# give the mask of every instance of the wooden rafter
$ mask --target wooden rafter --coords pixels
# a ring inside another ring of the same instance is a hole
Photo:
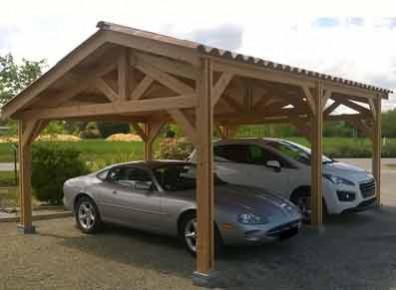
[[[221,96],[232,79],[234,75],[234,74],[226,72],[224,72],[216,83],[213,89],[212,102],[212,106],[216,105]]]
[[[323,117],[326,118],[335,110],[341,105],[341,103],[337,101],[335,101],[323,111]]]
[[[131,124],[136,134],[145,142],[147,142],[148,138],[148,137],[145,131],[139,124],[139,123],[134,122],[132,123]]]
[[[194,93],[194,89],[188,85],[176,78],[158,69],[150,64],[142,62],[138,62],[135,67],[140,70],[144,73],[160,83],[165,86],[177,93],[182,94],[190,94]]]
[[[369,114],[369,115],[371,114],[370,110],[366,108],[344,98],[339,97],[335,97],[334,100],[339,102],[343,105],[352,109],[360,113],[365,115]]]
[[[145,76],[142,81],[141,80],[131,94],[130,99],[133,100],[139,100],[144,94],[154,81],[154,79],[153,78],[149,76]]]
[[[196,80],[197,78],[197,73],[196,68],[186,63],[178,62],[168,59],[151,55],[145,53],[141,53],[137,51],[134,51],[131,57],[135,63],[140,62],[138,61],[143,61],[143,63],[149,63],[155,67],[160,70],[177,76],[184,77],[189,79]]]
[[[116,92],[115,92],[103,78],[97,77],[94,82],[95,86],[109,99],[109,101],[113,102],[117,101],[121,99],[118,93]]]

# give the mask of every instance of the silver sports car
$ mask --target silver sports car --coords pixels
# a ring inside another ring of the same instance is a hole
[[[134,162],[114,165],[88,175],[71,179],[64,183],[64,203],[66,207],[74,212],[78,226],[85,233],[97,232],[103,223],[115,223],[134,228],[166,235],[179,236],[189,252],[194,254],[196,250],[196,200],[195,196],[196,180],[196,168],[194,164],[181,161],[153,161],[149,162]],[[302,218],[299,211],[293,204],[286,200],[257,188],[228,184],[215,177],[215,226],[216,246],[229,245],[257,244],[268,240],[289,238],[298,233]]]

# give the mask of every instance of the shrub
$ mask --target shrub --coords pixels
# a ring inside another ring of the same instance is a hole
[[[97,127],[100,133],[101,137],[105,139],[106,138],[114,134],[119,133],[123,133],[125,134],[130,132],[130,128],[128,123],[123,123],[103,122],[98,122],[97,125]]]
[[[100,138],[100,133],[95,122],[91,122],[89,123],[88,123],[83,131],[81,131],[80,136],[80,138],[85,139],[95,139]]]
[[[33,145],[32,154],[32,181],[33,193],[37,200],[54,204],[59,204],[62,202],[63,192],[63,184],[67,179],[89,173],[85,162],[80,157],[80,151],[76,149],[62,146],[58,144],[50,144],[38,143]]]
[[[159,159],[174,159],[183,160],[187,158],[190,154],[194,148],[192,144],[185,138],[165,138],[160,142],[159,146],[159,150],[157,152],[155,157]]]

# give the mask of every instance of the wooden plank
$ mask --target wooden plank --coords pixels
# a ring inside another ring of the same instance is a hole
[[[136,66],[136,68],[140,70],[144,73],[175,92],[175,93],[184,94],[190,94],[194,93],[194,89],[188,85],[184,83],[178,79],[164,72],[159,70],[153,66],[147,63],[145,63],[139,62]]]
[[[180,96],[142,100],[134,100],[122,102],[75,106],[56,108],[31,110],[20,112],[17,116],[18,118],[29,119],[35,118],[37,117],[41,119],[62,119],[82,117],[99,116],[122,114],[129,114],[172,109],[191,108],[195,107],[197,103],[197,98],[195,94],[191,95],[184,95]]]
[[[231,81],[234,75],[234,74],[228,72],[224,72],[216,83],[213,89],[212,101],[212,105],[215,106],[226,88]]]
[[[139,100],[144,94],[154,81],[154,79],[153,78],[149,76],[145,76],[143,80],[139,82],[139,83],[136,87],[131,94],[130,99],[133,100]]]
[[[26,146],[30,144],[32,140],[31,140],[35,130],[37,126],[37,121],[35,120],[29,120],[28,122],[24,122],[24,126],[22,138],[21,142],[21,146],[25,147]]]
[[[371,99],[368,99],[370,109],[372,117],[373,117],[373,120],[376,120],[377,114],[376,106],[375,105],[374,100],[370,98]]]
[[[100,31],[96,33],[70,53],[56,65],[37,80],[30,85],[15,98],[2,107],[2,118],[6,119],[29,103],[34,98],[52,84],[57,81],[94,51],[102,45],[103,45],[106,39],[104,34]]]
[[[213,79],[213,71],[210,59],[203,59],[202,72],[202,76],[198,83],[199,97],[198,107],[196,109],[196,124],[198,140],[196,144],[197,156],[197,192],[196,196],[197,202],[197,250],[196,271],[203,274],[207,274],[214,270],[214,208],[213,153],[212,145],[213,123],[212,89]]]
[[[323,119],[323,115],[322,110],[317,110],[316,114],[313,115],[311,119],[312,137],[311,146],[312,144],[311,163],[311,225],[318,226],[322,224],[322,163],[323,147],[322,143]],[[323,108],[323,82],[318,82],[315,89],[313,96],[315,103],[315,108]]]
[[[130,74],[129,57],[129,50],[128,48],[124,48],[118,58],[117,65],[117,72],[118,76],[117,80],[118,84],[118,91],[119,101],[123,101],[128,100],[128,98],[130,94],[130,79],[129,72]]]
[[[195,80],[196,80],[198,74],[196,68],[189,64],[180,62],[162,57],[147,54],[135,51],[133,55],[131,56],[135,62],[143,61],[145,63],[149,63],[154,66],[158,69],[167,73],[170,73],[174,75]]]
[[[189,119],[181,110],[175,109],[171,109],[167,111],[169,114],[176,123],[180,125],[184,132],[189,138],[194,145],[196,145],[198,141],[198,137],[196,129]]]
[[[102,78],[97,77],[94,83],[97,88],[109,99],[109,101],[113,102],[121,100],[120,96],[108,85],[106,81]]]
[[[236,112],[240,112],[244,111],[244,109],[242,105],[240,104],[234,99],[230,96],[228,95],[223,95],[222,99],[220,99],[224,102],[231,108]]]
[[[323,97],[323,109],[325,108],[327,103],[329,99],[332,95],[332,91],[328,89],[326,89]]]

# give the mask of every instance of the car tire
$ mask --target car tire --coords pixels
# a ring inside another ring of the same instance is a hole
[[[197,220],[195,211],[187,214],[183,217],[179,227],[179,237],[183,245],[188,252],[194,257],[196,257],[196,244],[197,240],[196,233],[197,228],[196,225]],[[222,239],[220,234],[215,224],[214,235],[215,233],[215,253],[216,257],[221,257],[224,248]]]
[[[309,223],[311,219],[310,198],[311,194],[310,193],[310,189],[299,189],[293,193],[290,200],[299,208],[301,213],[303,217],[303,222],[305,223]]]
[[[308,224],[311,220],[310,198],[311,197],[310,188],[305,188],[307,189],[300,189],[294,192],[292,195],[290,200],[299,208],[302,213],[303,217],[303,222]],[[322,206],[323,218],[327,218],[328,214],[327,206],[325,201],[323,197],[322,199]],[[303,208],[304,201],[306,203]]]
[[[75,217],[78,228],[83,232],[88,234],[92,234],[97,232],[101,230],[103,225],[98,209],[94,201],[90,198],[86,196],[82,196],[84,197],[79,198],[76,205],[75,212]]]

